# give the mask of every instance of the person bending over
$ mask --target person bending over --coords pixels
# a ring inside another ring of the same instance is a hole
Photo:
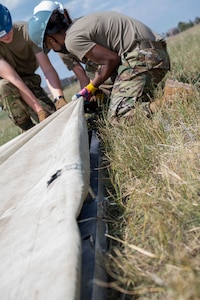
[[[66,104],[58,75],[47,56],[43,53],[41,49],[34,44],[29,37],[27,23],[22,21],[20,22],[12,23],[12,19],[9,9],[0,3],[0,105],[7,113],[16,126],[20,127],[24,131],[29,129],[39,122],[43,120],[57,109]],[[51,100],[41,86],[41,77],[34,73],[40,65],[45,77],[49,88],[55,101],[55,103]]]
[[[110,77],[117,72],[112,89],[108,111],[108,119],[111,121],[119,120],[121,117],[132,118],[136,106],[141,105],[148,114],[151,113],[151,102],[153,101],[155,89],[160,81],[165,77],[170,68],[170,61],[165,40],[160,36],[155,33],[147,26],[138,20],[114,11],[100,12],[93,13],[79,18],[72,22],[66,9],[64,13],[56,9],[49,11],[37,11],[29,21],[29,35],[33,42],[47,52],[51,49],[56,52],[65,50],[74,55],[81,61],[86,59],[98,64],[99,67],[93,79],[72,98],[76,99],[83,96],[86,101],[90,101],[91,97],[104,82]]]

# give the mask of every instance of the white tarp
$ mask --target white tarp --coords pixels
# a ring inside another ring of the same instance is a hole
[[[87,130],[83,110],[83,99],[70,103],[33,128],[0,147],[0,300],[67,300],[80,299],[80,269],[81,243],[76,219],[80,212],[84,200],[88,194],[90,168],[89,163],[89,151]]]

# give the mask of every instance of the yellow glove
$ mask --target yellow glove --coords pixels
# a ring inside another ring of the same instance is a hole
[[[86,102],[89,102],[91,98],[94,94],[98,88],[94,87],[91,81],[89,84],[76,94],[72,97],[72,101],[75,100],[76,100],[81,97],[83,97]]]

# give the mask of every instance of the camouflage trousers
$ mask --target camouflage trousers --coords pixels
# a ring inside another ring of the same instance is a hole
[[[24,130],[27,130],[33,126],[34,124],[39,122],[38,115],[25,103],[21,97],[18,89],[12,84],[4,79],[0,79],[0,105],[4,110],[8,112],[8,116],[14,123],[14,124],[18,126]],[[51,114],[56,110],[55,106],[52,100],[48,96],[47,94],[41,86],[41,80],[40,76],[36,74],[30,75],[21,77],[23,81],[27,86],[33,93],[40,103],[44,110]]]
[[[142,49],[138,46],[133,52],[124,53],[121,58],[121,64],[118,69],[118,74],[113,85],[108,110],[108,121],[116,120],[123,116],[126,117],[133,115],[133,111],[135,107],[139,104],[143,105],[145,110],[147,109],[154,96],[154,92],[159,82],[163,79],[170,68],[170,60],[169,56],[165,47],[161,45],[159,49],[151,48],[146,48]]]

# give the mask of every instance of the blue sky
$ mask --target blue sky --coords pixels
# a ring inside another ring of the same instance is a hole
[[[126,1],[120,0],[70,0],[68,1],[60,1],[69,12],[72,18],[75,18],[88,13],[96,11],[114,10],[133,17],[143,22],[147,25],[154,31],[160,34],[166,33],[170,29],[177,26],[180,21],[185,22],[193,21],[196,17],[200,17],[200,0],[128,0]],[[23,20],[28,21],[32,15],[33,9],[41,0],[5,0],[0,3],[4,5],[11,11],[13,21]],[[57,55],[51,51],[49,56],[58,73],[61,79],[73,75],[73,73],[68,71]],[[37,73],[41,74],[40,69]],[[46,85],[44,81],[43,79],[43,85]]]

